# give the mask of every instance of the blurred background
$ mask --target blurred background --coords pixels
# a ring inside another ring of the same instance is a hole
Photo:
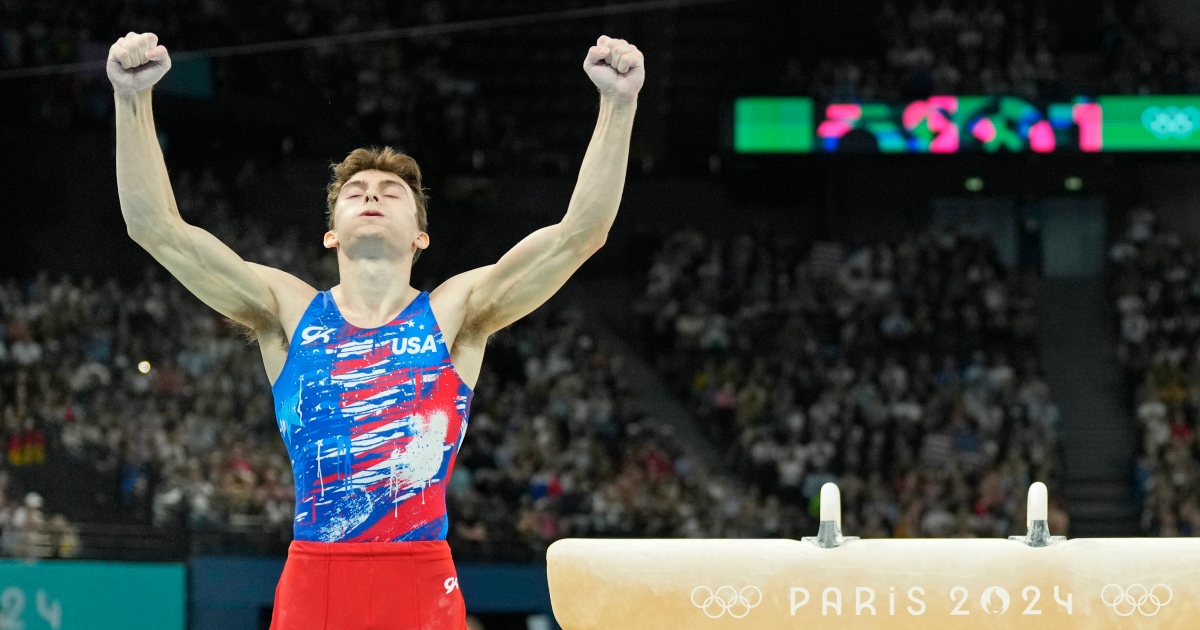
[[[1200,407],[1200,78],[1200,13],[1193,2],[918,0],[629,2],[518,0],[134,0],[86,2],[0,0],[0,182],[5,233],[0,266],[0,553],[0,620],[28,628],[268,628],[273,591],[291,535],[294,489],[258,348],[182,288],[127,237],[115,190],[113,96],[102,63],[112,42],[129,31],[157,33],[176,62],[153,96],[157,124],[180,213],[252,261],[287,270],[323,290],[337,283],[336,259],[321,247],[328,168],[355,147],[387,144],[418,158],[429,188],[431,246],[414,269],[414,286],[428,290],[455,273],[492,262],[527,233],[562,218],[597,114],[598,97],[580,64],[600,33],[635,42],[648,60],[621,211],[606,245],[553,301],[491,340],[449,494],[450,540],[474,629],[555,629],[546,588],[544,550],[559,537],[785,537],[815,535],[819,486],[833,480],[842,488],[845,533],[866,537],[995,537],[1024,533],[1024,491],[1033,480],[1049,484],[1052,534],[1074,536],[1200,536],[1200,458],[1195,435]]]

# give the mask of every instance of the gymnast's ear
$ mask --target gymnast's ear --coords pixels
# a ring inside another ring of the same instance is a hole
[[[323,243],[325,248],[330,249],[337,249],[339,244],[336,236],[333,230],[331,229],[327,231],[323,238]]]

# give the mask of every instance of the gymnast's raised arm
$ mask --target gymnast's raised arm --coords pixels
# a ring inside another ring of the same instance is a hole
[[[482,340],[531,312],[551,297],[588,258],[602,246],[615,219],[622,196],[637,97],[644,81],[644,57],[638,49],[624,40],[603,36],[589,49],[583,67],[601,94],[598,122],[581,166],[576,186],[563,221],[534,232],[517,244],[495,264],[463,275],[474,280],[462,329]]]
[[[106,70],[115,91],[116,142],[116,171],[121,209],[130,237],[147,251],[198,298],[222,314],[259,332],[280,330],[279,303],[272,284],[286,291],[287,277],[299,282],[283,272],[247,262],[207,231],[186,223],[178,212],[162,152],[157,140],[151,104],[151,89],[172,66],[166,49],[152,33],[136,34],[131,32],[110,47]]]

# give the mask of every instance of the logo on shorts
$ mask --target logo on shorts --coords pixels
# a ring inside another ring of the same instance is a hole
[[[449,594],[453,591],[459,588],[458,581],[457,577],[448,577],[444,582],[444,586],[446,590],[446,594]]]

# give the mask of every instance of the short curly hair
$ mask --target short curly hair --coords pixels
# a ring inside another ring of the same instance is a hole
[[[386,147],[358,148],[351,152],[341,163],[331,164],[333,178],[327,189],[327,214],[328,228],[332,231],[334,223],[334,208],[341,189],[354,175],[362,171],[375,170],[396,174],[411,188],[414,198],[418,228],[423,232],[427,232],[427,191],[422,186],[422,175],[416,160],[410,156]],[[414,254],[414,264],[421,253],[419,249]]]

